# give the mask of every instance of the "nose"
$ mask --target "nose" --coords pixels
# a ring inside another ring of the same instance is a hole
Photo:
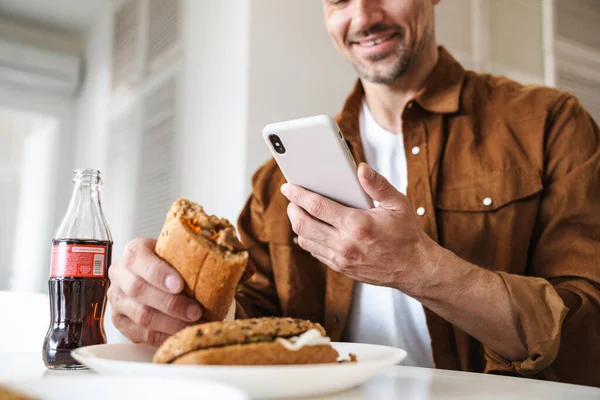
[[[380,0],[356,0],[355,3],[354,28],[359,31],[363,31],[366,30],[375,24],[382,22],[384,18],[384,14],[380,4]]]

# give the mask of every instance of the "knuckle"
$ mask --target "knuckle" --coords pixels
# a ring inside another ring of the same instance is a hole
[[[316,216],[321,216],[325,210],[325,206],[324,202],[320,199],[313,199],[309,204],[307,208],[307,210],[311,215]]]
[[[341,260],[343,264],[348,264],[348,262],[352,262],[357,261],[359,256],[358,255],[359,253],[357,249],[354,245],[353,245],[346,244],[341,247],[340,252]]]
[[[124,267],[130,270],[133,270],[136,263],[143,260],[147,258],[147,254],[150,252],[154,254],[153,250],[156,242],[155,240],[146,238],[135,238],[128,243],[125,248],[121,261]]]
[[[153,312],[148,306],[140,304],[136,308],[134,312],[133,319],[135,323],[147,329],[151,324],[153,319]]]
[[[379,190],[383,192],[389,190],[391,186],[390,182],[386,179],[382,177],[380,177],[379,181],[377,184]]]
[[[163,264],[158,260],[154,260],[150,262],[149,262],[146,267],[146,271],[147,277],[150,282],[155,282],[157,283],[161,281],[161,277],[164,275],[163,270]]]
[[[128,242],[124,249],[123,254],[121,259],[123,263],[127,264],[126,265],[131,263],[135,257],[137,250],[140,245],[140,238],[136,238]]]
[[[165,304],[165,309],[167,314],[172,316],[173,315],[177,314],[178,310],[179,310],[183,308],[181,304],[180,297],[178,296],[171,295],[166,297]]]
[[[366,239],[370,239],[372,235],[372,230],[370,224],[363,218],[358,218],[349,225],[349,230],[353,237],[363,240]]]
[[[118,269],[120,264],[118,263],[116,263],[108,268],[108,273],[109,279],[111,282],[111,284],[117,283],[118,282],[117,269]]]
[[[301,236],[298,236],[297,242],[298,240],[298,246],[304,249],[307,249],[308,240],[305,238]]]
[[[111,305],[117,302],[116,292],[116,288],[114,286],[110,286],[107,291],[107,298],[109,302]]]
[[[147,330],[144,334],[144,342],[151,345],[163,343],[161,339],[163,335],[159,332],[151,330]]]
[[[294,212],[291,212],[289,216],[292,227],[292,229],[295,233],[299,235],[303,232],[304,228],[304,222],[302,217]]]
[[[134,276],[131,280],[128,285],[125,286],[125,293],[131,297],[135,298],[141,295],[145,285],[144,281],[139,277],[138,276]]]
[[[346,230],[351,231],[352,229],[355,225],[361,218],[361,213],[357,212],[354,210],[350,210],[349,212],[345,213],[342,217],[340,222],[343,229]]]
[[[346,269],[348,265],[347,261],[343,256],[335,254],[331,259],[332,263],[335,267],[334,269],[339,272],[344,272]]]
[[[303,222],[301,218],[297,218],[292,221],[292,228],[295,233],[300,236],[304,233],[305,229],[305,225],[304,220]]]
[[[114,326],[119,330],[124,327],[125,317],[124,315],[119,313],[113,309],[111,316],[111,320]]]

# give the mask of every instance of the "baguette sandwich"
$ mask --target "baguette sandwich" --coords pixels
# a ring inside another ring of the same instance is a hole
[[[209,321],[220,321],[225,319],[234,299],[238,283],[250,277],[253,271],[248,268],[248,253],[237,238],[234,226],[226,219],[206,214],[201,206],[188,200],[180,198],[174,202],[169,211],[155,247],[156,253],[175,268],[185,281],[184,293],[197,299],[204,309],[203,318]]]
[[[206,323],[185,328],[166,340],[153,356],[153,363],[208,365],[271,365],[337,363],[338,352],[330,345],[329,338],[325,336],[325,331],[320,324],[304,320],[289,318],[258,318]]]

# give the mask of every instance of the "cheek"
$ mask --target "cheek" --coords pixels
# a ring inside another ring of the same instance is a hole
[[[419,39],[422,35],[424,20],[424,5],[421,5],[422,1],[394,1],[389,4],[389,8],[387,10],[387,14],[392,17],[394,23],[398,24],[406,29],[405,33],[409,41],[412,42]]]
[[[349,22],[347,18],[340,12],[333,12],[326,16],[325,21],[328,32],[333,41],[335,45],[339,49],[343,48],[345,44],[345,38],[347,34],[348,30]]]

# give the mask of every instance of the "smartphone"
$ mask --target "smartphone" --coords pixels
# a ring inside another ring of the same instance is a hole
[[[335,120],[329,116],[320,115],[311,117],[269,124],[263,130],[263,137],[268,147],[288,182],[297,185],[347,206],[363,210],[373,208],[373,203],[371,199],[363,190],[357,176],[357,165]]]

